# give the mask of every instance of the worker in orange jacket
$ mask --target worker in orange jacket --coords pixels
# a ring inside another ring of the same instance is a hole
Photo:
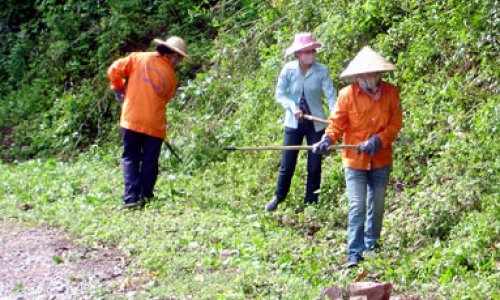
[[[382,81],[381,72],[397,70],[393,65],[369,47],[364,47],[350,63],[345,71],[341,74],[341,78],[352,77],[356,78],[357,82],[346,87],[340,91],[335,107],[329,118],[331,122],[321,140],[313,146],[313,153],[328,154],[328,147],[344,136],[344,143],[348,145],[358,145],[358,150],[342,150],[345,175],[350,204],[348,226],[348,238],[349,250],[347,267],[357,266],[364,256],[371,255],[380,237],[384,209],[385,195],[392,164],[392,144],[402,126],[402,111],[398,89],[389,83]]]
[[[122,207],[130,208],[140,205],[153,196],[153,190],[158,174],[158,163],[162,142],[165,137],[166,127],[166,106],[174,95],[178,84],[175,69],[176,65],[182,60],[191,61],[187,54],[187,47],[183,39],[174,36],[165,40],[155,39],[156,51],[152,52],[135,52],[124,58],[119,59],[112,63],[108,70],[108,76],[117,101],[123,104],[121,113],[120,124],[122,128],[124,149],[123,154],[124,180],[124,191]]]

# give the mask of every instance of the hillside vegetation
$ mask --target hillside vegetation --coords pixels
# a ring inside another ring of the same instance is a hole
[[[175,296],[179,299],[316,299],[324,286],[353,282],[358,274],[342,271],[346,256],[348,203],[339,153],[324,159],[320,204],[297,214],[304,194],[306,176],[305,155],[301,154],[287,203],[275,214],[265,214],[262,209],[274,192],[281,155],[277,152],[223,152],[223,145],[280,145],[283,139],[283,110],[273,97],[277,76],[285,61],[284,52],[298,31],[309,31],[325,44],[317,59],[329,67],[337,90],[350,83],[339,79],[339,75],[360,48],[368,44],[396,64],[399,71],[384,77],[400,89],[404,114],[403,127],[397,141],[383,227],[382,254],[363,263],[370,276],[395,284],[394,294],[414,295],[426,299],[500,299],[500,90],[500,5],[496,0],[396,1],[273,0],[261,1],[240,0],[198,1],[193,0],[21,1],[5,0],[0,5],[0,140],[0,214],[31,222],[44,222],[73,231],[90,244],[100,241],[118,246],[131,256],[135,267],[155,274],[157,284],[143,292],[142,298]],[[153,50],[153,37],[184,36],[195,64],[183,64],[179,70],[180,88],[168,108],[169,140],[183,160],[179,161],[165,148],[160,159],[161,174],[155,191],[158,199],[141,211],[121,212],[118,207],[122,190],[121,146],[118,122],[120,107],[107,87],[106,69],[112,61],[131,52]],[[34,209],[21,212],[14,207],[28,202]]]

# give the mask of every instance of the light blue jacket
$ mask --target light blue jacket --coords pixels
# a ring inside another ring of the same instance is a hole
[[[337,93],[334,87],[327,67],[315,61],[304,77],[298,60],[286,63],[280,74],[275,93],[276,100],[286,109],[284,124],[288,128],[298,129],[298,121],[294,115],[294,111],[300,107],[300,99],[303,91],[304,91],[307,103],[313,116],[326,119],[326,115],[323,106],[322,99],[322,94],[325,95],[330,112],[332,111],[336,101]],[[317,132],[325,128],[326,125],[318,122],[314,122],[315,129]]]

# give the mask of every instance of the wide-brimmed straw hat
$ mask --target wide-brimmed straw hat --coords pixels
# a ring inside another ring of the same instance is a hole
[[[296,52],[320,48],[324,45],[323,44],[319,42],[315,41],[311,33],[299,33],[295,35],[294,40],[292,45],[286,49],[285,57],[287,57]]]
[[[178,53],[183,56],[183,59],[189,62],[193,62],[192,61],[187,54],[187,52],[188,48],[183,39],[177,36],[171,36],[173,37],[169,37],[166,41],[159,39],[154,39],[154,42],[157,44],[163,45]]]
[[[369,73],[389,71],[396,71],[397,69],[392,63],[388,61],[378,53],[368,46],[366,46],[361,49],[340,76],[340,78],[355,77],[357,75]]]

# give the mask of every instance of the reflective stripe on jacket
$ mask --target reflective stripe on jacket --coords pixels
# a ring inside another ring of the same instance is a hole
[[[120,123],[121,127],[134,131],[160,138],[165,138],[166,123],[166,105],[174,95],[177,87],[177,79],[173,65],[169,59],[161,55],[157,52],[135,52],[126,57],[117,60],[108,68],[108,76],[114,90],[126,88],[123,78],[127,78],[127,84],[124,103],[122,109]]]
[[[352,168],[362,170],[367,170],[379,168],[392,165],[392,144],[402,126],[402,111],[398,89],[394,86],[386,82],[382,82],[381,87],[381,96],[380,100],[374,100],[363,92],[357,82],[346,87],[339,92],[338,100],[330,117],[332,124],[328,126],[325,132],[330,136],[334,144],[344,135],[344,144],[349,145],[356,145],[365,141],[376,133],[382,141],[382,148],[375,156],[371,156],[365,153],[357,154],[355,150],[343,150],[342,153],[344,167]]]

